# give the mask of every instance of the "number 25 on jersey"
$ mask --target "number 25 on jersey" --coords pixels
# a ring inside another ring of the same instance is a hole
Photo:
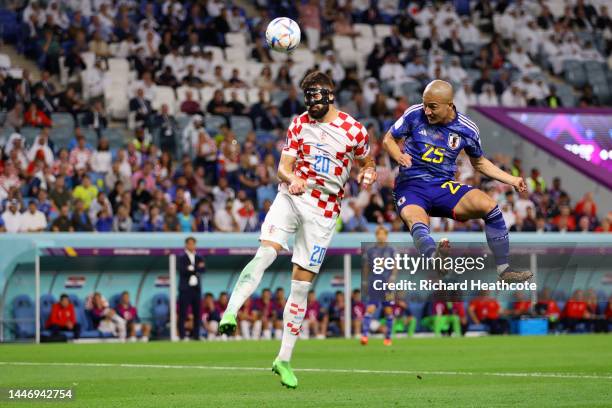
[[[437,164],[441,164],[444,159],[444,155],[445,149],[427,144],[425,144],[427,149],[421,158],[425,161]]]

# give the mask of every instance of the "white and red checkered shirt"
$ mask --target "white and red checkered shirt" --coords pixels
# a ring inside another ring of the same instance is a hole
[[[331,218],[337,216],[340,211],[340,203],[344,194],[343,188],[348,179],[354,159],[364,159],[369,153],[369,144],[367,131],[363,125],[346,113],[339,111],[336,119],[328,123],[323,123],[310,119],[307,112],[294,118],[288,129],[287,141],[282,153],[298,158],[295,164],[294,174],[308,181],[306,191],[302,196],[305,202],[319,210],[324,217]],[[280,185],[281,191],[286,191],[287,185]]]

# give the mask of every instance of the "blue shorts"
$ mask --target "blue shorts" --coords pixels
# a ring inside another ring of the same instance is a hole
[[[454,209],[457,204],[465,194],[474,189],[474,187],[451,180],[445,181],[406,180],[396,183],[393,193],[395,203],[399,213],[406,205],[416,205],[424,209],[428,215],[435,217],[455,218],[454,213]]]

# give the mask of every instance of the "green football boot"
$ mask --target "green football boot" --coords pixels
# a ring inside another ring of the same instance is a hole
[[[220,322],[218,331],[220,335],[225,334],[229,336],[234,334],[236,330],[237,325],[236,316],[229,313],[225,313],[222,318]]]
[[[272,369],[273,372],[281,377],[281,384],[286,387],[291,389],[295,389],[298,384],[298,380],[294,374],[289,362],[281,361],[277,359],[273,362]]]

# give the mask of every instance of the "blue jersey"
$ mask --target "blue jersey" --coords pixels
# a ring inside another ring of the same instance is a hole
[[[454,180],[456,169],[456,158],[464,148],[468,156],[475,158],[481,157],[483,153],[481,148],[478,128],[475,123],[466,116],[457,112],[454,120],[449,123],[441,125],[430,125],[426,117],[422,103],[409,107],[390,129],[391,135],[397,139],[405,138],[403,152],[409,154],[412,159],[412,167],[406,168],[401,166],[397,182],[408,180],[439,181]]]

